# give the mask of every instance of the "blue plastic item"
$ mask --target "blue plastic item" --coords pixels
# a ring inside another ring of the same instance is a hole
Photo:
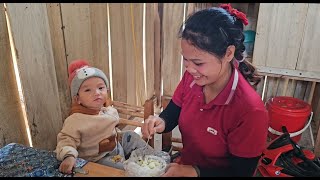
[[[248,31],[244,31],[245,38],[244,43],[248,43],[256,41],[255,40],[255,36],[256,32],[251,30],[246,30]]]
[[[244,31],[245,38],[244,43],[244,45],[246,49],[247,54],[251,56],[253,55],[253,49],[254,45],[255,37],[256,32],[251,30],[246,30],[248,31]]]

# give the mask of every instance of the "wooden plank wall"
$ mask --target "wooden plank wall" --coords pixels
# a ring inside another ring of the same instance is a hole
[[[111,43],[112,57],[113,61],[112,68],[115,69],[112,73],[113,79],[113,85],[116,87],[123,87],[118,89],[113,92],[114,99],[118,99],[119,101],[126,102],[127,100],[127,82],[126,77],[127,73],[126,58],[126,54],[128,53],[132,54],[132,52],[126,52],[126,43],[132,42],[132,37],[128,38],[125,36],[132,35],[125,32],[125,26],[129,26],[131,23],[124,23],[124,14],[123,5],[117,3],[109,5],[110,15],[110,33]],[[133,92],[133,88],[130,92],[131,93]],[[127,42],[124,40],[128,39]],[[122,48],[115,48],[120,47]],[[131,55],[130,60],[132,56]]]
[[[320,40],[320,33],[319,35],[320,27],[320,20],[319,22],[320,14],[320,4],[309,4],[305,22],[304,35],[302,41],[298,59],[296,69],[299,70],[311,71],[320,72],[320,60],[319,62],[320,52],[318,47],[317,47]],[[307,62],[309,63],[304,63]]]
[[[149,4],[109,4],[81,3],[67,3],[25,4],[8,4],[8,10],[12,28],[13,38],[16,45],[17,57],[27,111],[27,118],[31,131],[33,146],[46,149],[54,149],[56,142],[56,135],[61,128],[64,120],[69,114],[71,99],[67,81],[68,77],[67,69],[69,63],[76,59],[87,59],[92,65],[101,69],[113,80],[112,89],[115,100],[137,105],[143,105],[145,101],[154,95],[154,79],[155,75],[154,66],[154,45],[155,31],[155,27],[154,19],[157,15],[157,3]],[[1,91],[5,92],[6,98],[1,96],[1,104],[6,103],[8,97],[16,97],[16,101],[9,102],[8,107],[14,107],[19,113],[7,110],[0,114],[7,113],[8,118],[1,119],[1,146],[13,142],[19,142],[28,146],[26,128],[23,123],[24,118],[21,109],[20,100],[14,78],[11,55],[8,40],[7,30],[3,7],[1,13],[1,46],[2,44],[1,59],[10,59],[1,66],[6,74],[10,74],[12,81],[1,84]],[[109,43],[108,31],[110,27],[111,38]],[[9,131],[16,128],[20,131],[15,133]],[[9,117],[13,118],[17,121],[9,121]],[[111,62],[113,70],[108,69]],[[7,88],[15,90],[11,93]],[[109,55],[109,45],[112,53]]]
[[[51,41],[50,36],[50,32],[47,13],[46,4],[12,4],[7,4],[8,11],[8,15],[11,25],[16,54],[17,62],[19,69],[21,81],[26,107],[26,113],[31,133],[32,142],[35,147],[47,149],[54,149],[56,142],[56,136],[62,126],[61,113],[56,75]]]
[[[154,4],[148,4],[145,13],[149,15],[149,17],[145,19],[146,29],[145,38],[148,40],[144,46],[143,39],[143,4],[127,4],[114,3],[109,4],[110,14],[110,24],[112,59],[112,74],[114,86],[114,99],[132,104],[142,105],[146,99],[153,95],[153,90],[146,90],[146,87],[153,87],[154,81],[154,56],[153,58],[154,51],[149,48],[153,48],[154,40],[154,35],[153,31],[154,25]],[[143,66],[147,69],[146,73],[145,75]]]
[[[184,4],[180,3],[175,4],[171,4],[165,3],[163,6],[162,33],[162,62],[161,69],[162,67],[163,90],[163,95],[168,95],[168,96],[172,95],[181,78],[181,70],[182,72],[181,62],[182,58],[180,52],[180,40],[178,39],[178,35],[179,29],[183,21],[184,11]]]
[[[70,92],[70,88],[68,84],[68,66],[67,64],[65,44],[63,29],[64,27],[62,23],[61,11],[60,10],[61,7],[59,3],[48,3],[47,6],[48,18],[50,29],[50,35],[52,44],[52,48],[54,59],[56,74],[58,88],[59,98],[61,110],[61,121],[63,122],[64,120],[69,114],[71,102]]]
[[[320,15],[319,10],[320,6],[319,4],[295,3],[286,4],[280,3],[279,4],[273,3],[269,4],[261,3],[259,10],[259,19],[257,23],[257,35],[256,35],[253,59],[253,64],[259,66],[281,68],[291,70],[298,70],[310,72],[319,72],[320,64],[317,58],[320,54],[316,47],[320,37],[317,33],[320,29],[320,24],[319,20]],[[309,79],[309,80],[303,77],[287,77],[281,78],[272,76],[268,78],[264,100],[266,100],[274,96],[282,95],[295,97],[309,102],[309,99],[314,96],[310,102],[313,107],[313,111],[316,112],[318,103],[319,100],[315,100],[319,93],[319,84]],[[262,86],[259,87],[259,92],[262,93]],[[270,18],[270,14],[276,15]],[[317,114],[314,118],[319,118]],[[286,12],[282,10],[286,8]]]
[[[71,98],[67,81],[68,77],[67,69],[69,63],[78,58],[86,59],[93,65],[103,70],[112,82],[112,92],[114,100],[142,106],[143,102],[156,94],[158,101],[161,95],[172,95],[185,69],[181,66],[180,43],[178,36],[179,27],[187,16],[197,10],[217,5],[217,3],[200,3],[170,4],[164,3],[129,4],[62,3],[26,4],[8,4],[8,11],[19,69],[26,107],[26,118],[30,127],[33,146],[45,149],[53,149],[56,144],[56,136],[69,112]],[[0,114],[3,118],[0,121],[0,147],[11,142],[16,142],[28,145],[27,133],[24,124],[24,119],[17,88],[9,45],[9,41],[3,6],[0,8],[0,54],[1,58],[0,95],[0,103],[1,107]],[[308,100],[311,89],[315,86],[314,96],[312,100],[312,107],[316,110],[315,117],[320,117],[319,108],[320,86],[307,81],[268,77],[265,100],[275,95],[285,94]],[[318,39],[316,35],[305,36],[301,43],[306,46],[309,39]],[[256,7],[256,4],[248,3],[239,7],[250,13],[250,5]],[[306,17],[306,23],[318,25],[307,12]],[[307,61],[311,56],[301,53],[300,61]],[[261,95],[263,87],[261,82],[257,90]],[[312,28],[306,29],[312,35]],[[251,14],[257,14],[255,9]],[[317,49],[311,49],[315,54]],[[312,11],[317,12],[315,7]],[[251,27],[255,27],[254,22]]]
[[[145,9],[145,27],[145,57],[146,75],[145,79],[146,79],[145,95],[141,97],[140,102],[142,105],[144,101],[152,97],[155,93],[155,76],[156,69],[155,71],[156,66],[155,65],[156,61],[158,61],[161,59],[156,59],[158,52],[157,45],[161,42],[156,42],[156,38],[159,28],[156,19],[158,19],[158,8],[156,3],[147,3]]]
[[[296,65],[296,61],[298,56],[301,41],[303,34],[304,27],[304,23],[299,23],[305,21],[308,5],[303,3],[291,4],[289,9],[288,4],[280,3],[261,3],[259,11],[259,19],[257,23],[257,32],[255,40],[253,59],[253,63],[258,66],[276,67],[281,68],[294,70]]]
[[[160,99],[161,93],[161,49],[161,37],[162,31],[161,27],[162,15],[162,7],[163,7],[161,3],[154,5],[154,95],[156,96],[157,106],[160,106],[161,98]]]
[[[0,147],[12,142],[15,142],[23,144],[29,145],[28,139],[23,116],[22,108],[20,104],[20,100],[14,71],[12,58],[10,50],[9,35],[8,33],[4,7],[3,2],[0,5],[0,60],[1,64],[0,69],[0,118],[1,116],[0,125]]]
[[[258,66],[265,67],[279,68],[287,70],[298,70],[302,72],[314,73],[319,72],[320,64],[317,57],[320,55],[318,49],[316,48],[320,37],[316,32],[320,31],[319,20],[320,15],[319,11],[320,5],[316,4],[300,3],[302,4],[293,3],[287,4],[277,3],[269,4],[261,3],[259,10],[259,18],[257,24],[256,36],[252,63]],[[318,134],[319,138],[316,139],[315,148],[316,154],[320,155],[319,143],[320,137],[318,132],[320,119],[319,114],[319,95],[320,91],[319,78],[313,80],[307,77],[291,76],[282,76],[274,74],[261,73],[267,78],[264,94],[262,84],[258,88],[258,92],[263,95],[263,100],[266,101],[275,96],[290,96],[301,99],[310,104],[314,113],[312,126],[314,137]],[[274,15],[270,19],[270,14]]]

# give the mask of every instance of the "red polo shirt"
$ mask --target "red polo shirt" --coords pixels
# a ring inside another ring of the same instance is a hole
[[[172,99],[175,104],[182,108],[179,119],[179,128],[182,136],[183,148],[181,152],[181,160],[182,164],[195,165],[202,167],[225,167],[229,166],[227,158],[232,154],[241,157],[255,157],[261,154],[266,147],[268,123],[268,114],[260,97],[244,78],[238,70],[234,69],[231,77],[225,88],[220,92],[216,98],[207,104],[204,101],[203,87],[199,86],[195,84],[192,75],[186,71],[175,92]]]

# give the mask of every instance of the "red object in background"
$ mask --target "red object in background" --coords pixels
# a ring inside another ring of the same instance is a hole
[[[224,9],[230,13],[230,14],[234,16],[238,19],[240,19],[245,26],[248,25],[248,20],[246,16],[246,14],[245,14],[242,12],[241,12],[236,9],[232,8],[230,3],[226,4],[220,4],[222,5],[218,6]]]
[[[287,144],[282,146],[281,146],[274,149],[268,148],[263,152],[263,156],[260,158],[259,163],[257,169],[263,177],[294,177],[292,176],[282,172],[284,168],[280,166],[277,162],[278,158],[283,154],[287,153],[290,151],[294,150],[292,144]],[[306,158],[311,160],[315,159],[315,155],[310,150],[304,149],[302,151]],[[303,162],[303,160],[299,158],[295,157],[292,157],[292,162],[296,165]],[[269,147],[278,139],[277,138],[270,142]]]
[[[279,132],[282,132],[281,127],[284,126],[286,127],[289,133],[293,133],[299,131],[303,129],[309,116],[311,113],[311,106],[307,103],[299,99],[291,97],[283,96],[280,96],[269,99],[267,102],[266,105],[269,115],[270,123],[270,127],[275,130]],[[271,139],[275,139],[279,135],[272,134],[269,130],[268,135]],[[298,142],[301,138],[301,134],[291,138],[296,142]]]

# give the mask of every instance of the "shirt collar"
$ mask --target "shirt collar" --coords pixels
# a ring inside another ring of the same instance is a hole
[[[228,105],[233,97],[234,95],[235,90],[237,87],[239,79],[238,72],[236,68],[232,68],[234,69],[232,74],[229,80],[229,81],[222,91],[218,94],[214,100],[210,103],[208,105],[212,103],[214,104],[212,105]]]
[[[232,99],[234,95],[236,89],[238,85],[239,77],[239,73],[237,69],[233,67],[233,71],[231,76],[227,84],[222,91],[218,94],[214,100],[207,104],[205,104],[204,108],[210,108],[215,105],[228,105]],[[197,90],[202,92],[203,88],[199,86],[198,86]],[[195,85],[197,86],[193,81],[190,85],[190,87],[191,87]]]

